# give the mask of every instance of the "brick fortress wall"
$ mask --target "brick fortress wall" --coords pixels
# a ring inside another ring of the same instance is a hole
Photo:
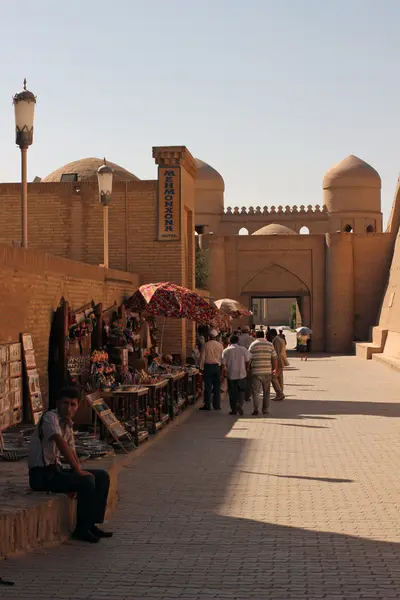
[[[61,298],[66,298],[73,310],[93,300],[96,304],[102,302],[109,307],[115,301],[120,305],[124,298],[129,296],[139,287],[139,279],[137,275],[109,269],[109,270],[48,255],[2,245],[0,245],[0,343],[18,341],[20,332],[32,333],[37,362],[43,391],[47,397],[47,369],[49,336],[53,312],[57,307]]]
[[[185,147],[163,147],[152,149],[157,164],[181,166],[181,239],[177,241],[157,241],[157,180],[144,181],[114,182],[112,200],[109,210],[109,268],[140,274],[140,284],[167,280],[194,289],[194,179],[196,169],[194,159]],[[103,210],[98,200],[98,182],[32,183],[28,185],[28,237],[30,250],[44,252],[97,266],[103,264]],[[0,243],[11,245],[14,240],[21,240],[20,184],[0,183]],[[190,353],[194,343],[194,325],[189,323],[167,319],[165,325],[164,339],[169,341],[165,345],[165,350],[182,354]]]

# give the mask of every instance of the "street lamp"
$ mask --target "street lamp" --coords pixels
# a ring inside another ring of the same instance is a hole
[[[113,176],[111,168],[107,165],[105,157],[104,159],[104,164],[99,167],[97,171],[99,194],[99,201],[103,206],[103,220],[104,236],[103,240],[104,248],[104,267],[109,268],[109,253],[108,230],[108,208],[112,198],[112,186]]]
[[[24,89],[13,97],[13,101],[15,113],[16,131],[16,144],[20,147],[21,153],[21,201],[22,223],[22,247],[28,248],[28,229],[27,180],[27,155],[28,147],[33,143],[33,126],[36,98],[33,93],[27,90],[26,85],[26,79],[24,79]]]

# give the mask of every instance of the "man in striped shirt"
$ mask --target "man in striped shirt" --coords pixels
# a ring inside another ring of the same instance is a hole
[[[257,339],[250,345],[249,350],[251,357],[251,369],[252,391],[254,410],[252,414],[255,416],[260,414],[260,398],[261,388],[263,393],[262,412],[265,416],[269,414],[270,391],[271,381],[272,377],[276,375],[278,370],[278,358],[273,344],[264,338],[264,331],[257,331],[256,335]],[[284,395],[279,388],[275,388],[277,393],[277,399]]]

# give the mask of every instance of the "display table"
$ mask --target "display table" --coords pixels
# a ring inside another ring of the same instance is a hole
[[[137,446],[148,439],[148,406],[149,388],[144,386],[137,386],[133,385],[107,392],[101,392],[101,396],[106,399],[112,410],[122,423],[128,423],[132,428],[132,432],[134,441]]]
[[[149,390],[148,400],[149,414],[148,429],[149,433],[154,434],[169,421],[169,398],[168,387],[169,383],[167,379],[151,384],[146,384],[146,386]]]
[[[179,412],[179,411],[185,407],[187,403],[186,383],[186,373],[184,371],[176,373],[161,374],[160,377],[163,377],[168,383],[168,412],[171,419],[173,419]]]
[[[188,368],[185,372],[185,383],[187,404],[191,405],[195,403],[197,398],[198,382],[198,378],[200,374],[199,369],[195,368]]]

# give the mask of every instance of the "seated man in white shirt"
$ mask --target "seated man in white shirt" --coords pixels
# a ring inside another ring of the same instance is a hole
[[[238,414],[243,416],[243,404],[245,400],[247,381],[247,374],[251,356],[248,350],[244,347],[238,345],[239,337],[234,334],[230,339],[230,345],[222,352],[222,362],[225,368],[228,382],[228,391],[231,410],[230,414],[234,415]]]
[[[99,529],[96,524],[103,523],[107,502],[110,481],[108,473],[104,470],[83,470],[76,455],[72,420],[79,407],[79,390],[72,388],[64,388],[60,393],[56,410],[49,410],[44,413],[36,427],[30,443],[28,461],[30,486],[34,491],[60,493],[76,492],[78,497],[77,512],[77,523],[76,528],[72,536],[76,539],[93,543],[99,542],[100,538],[112,537],[112,533]],[[63,469],[60,460],[61,454],[70,466],[71,470]]]

